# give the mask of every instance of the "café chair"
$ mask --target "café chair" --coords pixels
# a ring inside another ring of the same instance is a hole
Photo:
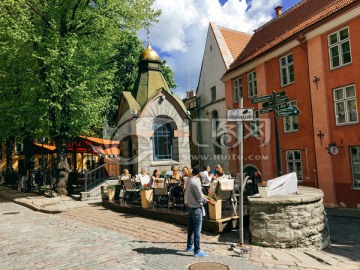
[[[168,187],[165,179],[163,178],[157,178],[159,179],[155,179],[152,186],[153,190],[153,208],[155,208],[162,203],[161,202],[161,201],[165,201],[167,205],[169,202],[169,196]]]

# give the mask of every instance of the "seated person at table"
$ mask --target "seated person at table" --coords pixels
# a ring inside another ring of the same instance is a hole
[[[186,164],[183,168],[182,173],[182,178],[184,183],[184,180],[188,179],[187,178],[192,176],[191,173],[192,171]]]
[[[219,171],[223,171],[223,170],[220,164],[217,164],[215,168],[215,173],[214,174],[216,178],[216,173]]]
[[[141,173],[136,176],[135,182],[138,183],[143,186],[143,185],[151,183],[150,182],[150,176],[147,174],[145,169],[143,167],[141,170]]]
[[[217,180],[224,179],[228,179],[228,178],[225,174],[223,170],[224,169],[220,169],[216,171],[215,179]]]
[[[219,180],[224,179],[226,179],[226,175],[225,177],[224,173],[222,169],[218,170],[217,171],[215,177],[215,178],[210,184],[208,192],[210,194],[215,194],[216,192],[216,190]]]
[[[124,173],[120,175],[119,180],[119,185],[123,186],[122,185],[122,182],[120,181],[125,180],[130,180],[131,178],[131,174],[130,174],[128,169],[124,169],[123,172]]]
[[[169,181],[168,182],[170,186],[170,190],[171,204],[175,204],[180,202],[181,196],[183,193],[182,182],[182,178],[179,172],[179,170],[177,166],[172,166],[171,171],[172,169],[173,173],[170,177]]]
[[[154,183],[156,183],[156,179],[160,179],[161,175],[160,177],[160,170],[156,168],[156,170],[155,168],[151,177],[151,184],[153,187]]]
[[[214,176],[213,174],[210,174],[210,167],[211,166],[207,165],[203,167],[205,168],[204,169],[200,174],[200,178],[202,182],[203,185],[209,185]]]
[[[173,166],[171,167],[172,173],[172,175],[170,177],[168,182],[171,184],[178,183],[180,183],[181,179],[181,174],[180,176],[179,170],[177,166]]]

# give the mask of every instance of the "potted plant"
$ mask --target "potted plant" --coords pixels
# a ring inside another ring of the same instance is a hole
[[[209,193],[208,196],[210,198],[216,203],[213,205],[209,203],[208,204],[209,212],[209,216],[211,220],[217,220],[221,219],[222,215],[222,200],[214,193]]]
[[[259,184],[258,182],[258,188],[260,197],[262,197],[266,198],[270,197],[270,192],[268,184],[266,180],[262,180]]]
[[[108,185],[107,187],[108,197],[109,201],[113,201],[115,196],[115,186],[113,185]]]
[[[153,204],[153,191],[151,188],[151,187],[150,183],[146,184],[145,184],[140,187],[140,191],[141,201],[142,208],[151,208]]]

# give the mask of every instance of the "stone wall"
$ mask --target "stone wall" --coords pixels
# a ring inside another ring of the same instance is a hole
[[[314,247],[318,249],[322,249],[330,245],[330,235],[323,203],[323,192],[318,189],[306,187],[298,187],[298,195],[275,195],[268,198],[263,198],[251,196],[249,200],[250,230],[252,237],[252,244],[259,244],[259,245],[279,248]]]

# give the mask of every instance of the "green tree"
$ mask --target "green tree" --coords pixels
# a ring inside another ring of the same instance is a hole
[[[163,75],[170,89],[176,89],[177,86],[174,80],[174,73],[170,67],[167,64],[166,60],[161,60],[161,64],[160,67]]]
[[[2,0],[0,4],[0,75],[4,82],[1,86],[1,94],[7,93],[6,100],[2,100],[0,106],[2,122],[9,128],[4,133],[2,137],[7,138],[13,131],[21,133],[31,133],[38,137],[46,135],[53,138],[57,147],[58,157],[61,157],[67,141],[79,134],[89,134],[95,130],[100,129],[109,107],[109,103],[113,89],[114,74],[116,70],[116,65],[112,60],[116,52],[116,45],[120,43],[123,32],[132,32],[146,26],[157,18],[159,12],[151,9],[154,0],[38,0]],[[60,182],[59,186],[65,185]]]

